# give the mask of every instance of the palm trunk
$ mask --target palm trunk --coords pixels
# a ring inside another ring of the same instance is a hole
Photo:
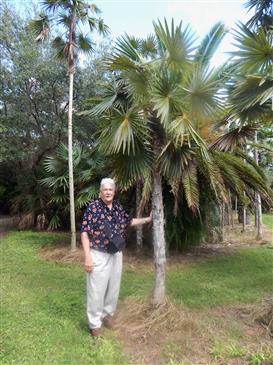
[[[70,209],[70,216],[71,238],[71,250],[76,250],[76,232],[75,217],[74,194],[74,190],[73,167],[73,155],[72,132],[72,121],[73,99],[73,90],[74,74],[69,72],[69,94],[68,117],[68,154],[69,176],[69,187]]]
[[[243,210],[243,215],[242,228],[242,232],[245,232],[246,226],[246,209],[244,205]]]
[[[143,227],[144,226],[140,225],[136,227],[136,237],[137,247],[137,251],[139,254],[142,250],[143,246]],[[141,197],[141,183],[139,180],[136,185],[136,207],[137,217],[140,217],[140,210],[139,212]]]
[[[234,208],[237,219],[238,221],[238,199],[236,195],[235,200],[235,207]]]
[[[153,303],[156,305],[164,304],[165,300],[165,280],[166,246],[164,230],[164,212],[162,190],[161,177],[159,172],[155,172],[153,180],[152,206],[153,222],[153,243],[154,249],[155,271],[156,278],[155,279],[155,284],[153,296]]]
[[[255,218],[256,234],[256,238],[257,240],[261,240],[262,238],[262,210],[261,197],[259,193],[257,192],[255,192]],[[257,166],[259,163],[259,158],[257,148],[254,149],[254,155]],[[255,144],[259,143],[258,142],[257,130],[256,132],[255,130]]]

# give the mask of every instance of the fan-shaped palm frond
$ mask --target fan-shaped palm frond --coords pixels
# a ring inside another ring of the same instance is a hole
[[[195,152],[188,146],[190,145],[185,144],[179,148],[174,144],[169,141],[166,146],[162,149],[162,151],[158,157],[158,161],[160,166],[160,170],[162,174],[167,180],[169,179],[172,181],[179,181],[181,178],[184,170],[194,159]]]
[[[162,46],[165,51],[165,56],[164,58],[168,66],[176,70],[181,71],[182,68],[186,69],[190,66],[190,62],[192,58],[192,53],[195,48],[194,45],[195,37],[190,29],[188,25],[182,32],[182,22],[176,27],[173,20],[172,21],[170,29],[168,25],[166,18],[164,21],[164,27],[160,21],[157,22],[153,22],[155,33],[159,40]]]
[[[231,103],[235,104],[236,108],[242,111],[251,109],[251,107],[260,105],[261,106],[268,102],[271,104],[271,102],[273,95],[273,77],[271,76],[266,77],[259,75],[249,75],[242,79],[238,79],[234,89],[231,92]],[[265,108],[267,107],[265,104]]]
[[[100,150],[104,153],[109,154],[122,152],[128,154],[133,153],[137,150],[137,145],[149,140],[149,128],[147,123],[142,113],[131,110],[121,110],[115,109],[113,114],[110,118],[110,124],[107,119],[108,126],[103,129],[99,139],[100,146]]]
[[[79,33],[78,32],[77,37],[78,50],[83,53],[88,54],[93,51],[94,51],[94,44],[89,37],[86,37],[83,33]]]
[[[247,138],[252,138],[257,127],[253,126],[247,125],[245,126],[236,128],[225,134],[221,136],[211,143],[209,146],[210,149],[216,149],[222,151],[231,151],[238,146],[243,144],[245,143]]]
[[[152,100],[154,107],[153,109],[157,111],[157,115],[160,119],[163,125],[166,125],[170,118],[171,113],[181,105],[182,92],[180,88],[179,90],[180,75],[170,70],[163,69],[161,73],[157,73],[153,81],[151,89]]]
[[[36,37],[35,41],[43,41],[48,38],[49,34],[50,24],[50,19],[48,15],[43,13],[41,14],[40,14],[38,18],[34,20],[30,21],[29,25],[31,30],[32,30]]]
[[[71,7],[71,1],[63,0],[43,0],[41,3],[42,7],[44,8],[46,12],[50,12],[54,13],[57,10],[62,9],[66,9]]]
[[[156,37],[152,34],[151,34],[145,39],[140,41],[140,45],[139,48],[141,53],[145,58],[149,59],[153,59],[157,57],[158,55],[158,43]]]
[[[244,74],[259,73],[272,75],[273,59],[273,32],[271,31],[267,32],[261,28],[255,32],[251,30],[241,23],[238,23],[238,30],[234,34],[234,38],[237,43],[234,45],[237,46],[238,50],[230,53],[240,60],[237,64],[237,69]]]
[[[203,118],[214,118],[221,112],[222,108],[222,100],[219,93],[220,88],[218,74],[214,72],[207,69],[204,69],[199,66],[194,68],[193,72],[188,74],[184,84],[181,85],[181,89],[185,91],[185,100],[188,104],[190,108],[190,112],[193,117],[198,119]]]
[[[141,58],[141,56],[138,50],[140,41],[135,38],[136,37],[131,37],[127,34],[125,34],[125,35],[118,38],[116,43],[115,50],[118,54],[122,55],[135,62],[140,62]]]
[[[56,55],[60,60],[67,58],[68,54],[68,45],[65,41],[61,36],[58,36],[53,39],[52,44],[53,47],[56,51]]]
[[[151,188],[151,177],[150,177],[153,166],[154,157],[152,152],[149,146],[142,146],[142,148],[135,150],[134,154],[125,155],[121,153],[116,154],[112,167],[114,176],[116,180],[122,188],[126,190],[130,187],[140,179],[144,181],[145,188],[143,192],[144,197],[150,194]]]
[[[273,26],[273,5],[272,0],[248,0],[244,5],[245,5],[245,7],[249,8],[249,11],[254,8],[255,9],[254,14],[249,20],[246,25],[249,27],[256,27],[261,26],[265,28],[270,28],[268,27]]]

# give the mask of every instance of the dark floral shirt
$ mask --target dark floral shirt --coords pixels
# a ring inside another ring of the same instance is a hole
[[[117,234],[124,236],[124,232],[127,227],[131,224],[132,218],[126,212],[118,201],[114,200],[112,204],[112,209],[109,209],[102,199],[99,198],[92,201],[87,208],[83,216],[81,227],[81,232],[87,232],[90,240],[90,244],[93,248],[104,252],[108,251],[109,240],[106,236],[105,231],[105,222],[106,220],[110,223],[111,230],[114,235]]]

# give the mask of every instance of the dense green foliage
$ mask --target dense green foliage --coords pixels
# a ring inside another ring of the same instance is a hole
[[[45,177],[44,158],[55,153],[61,142],[67,142],[68,82],[66,65],[55,57],[54,51],[46,42],[42,47],[35,43],[35,37],[28,26],[29,19],[23,19],[13,10],[3,6],[1,10],[1,39],[0,45],[1,53],[1,102],[3,106],[0,111],[0,124],[1,132],[0,141],[1,157],[0,192],[1,212],[9,212],[12,207],[14,212],[33,212],[35,216],[40,213],[46,213],[48,222],[53,218],[55,211],[48,205],[51,189],[43,189],[39,183],[41,178]],[[81,110],[86,99],[93,95],[106,76],[97,59],[104,56],[109,42],[98,46],[96,55],[86,60],[76,75],[75,82],[74,105],[75,111]],[[79,116],[76,112],[74,119],[74,142],[89,148],[95,143],[96,120],[90,121],[83,115]],[[68,212],[66,208],[66,216]]]

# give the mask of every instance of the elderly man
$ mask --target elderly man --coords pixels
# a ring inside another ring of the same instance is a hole
[[[115,254],[111,246],[111,237],[115,236],[124,237],[124,231],[129,226],[139,225],[151,222],[152,217],[140,218],[130,218],[118,201],[114,200],[115,190],[115,183],[113,179],[105,178],[101,180],[99,198],[92,201],[87,208],[83,217],[81,229],[81,239],[85,256],[85,269],[87,273],[87,317],[91,336],[101,336],[101,328],[102,324],[111,329],[114,325],[113,318],[116,309],[119,293],[122,269],[122,251],[116,251]]]

